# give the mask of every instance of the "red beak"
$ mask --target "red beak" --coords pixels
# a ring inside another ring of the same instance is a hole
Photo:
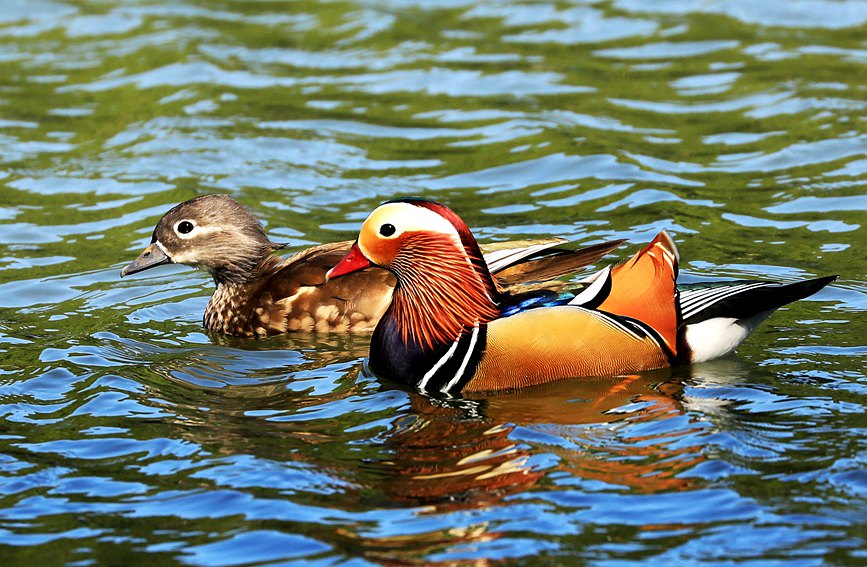
[[[357,242],[352,245],[350,250],[338,264],[329,270],[326,274],[326,281],[343,275],[364,269],[371,266],[371,262],[366,258],[359,248]]]

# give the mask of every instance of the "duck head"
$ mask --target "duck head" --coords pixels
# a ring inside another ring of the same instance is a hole
[[[276,250],[285,245],[270,242],[261,223],[244,208],[230,197],[223,195],[205,195],[184,202],[169,210],[160,220],[154,229],[151,244],[132,262],[121,270],[120,277],[143,271],[160,265],[174,263],[205,269],[212,275],[216,283],[244,283],[254,276],[258,266]]]
[[[397,282],[389,311],[381,324],[398,326],[404,340],[431,347],[439,343],[451,343],[465,329],[495,319],[499,314],[498,304],[501,293],[489,271],[476,240],[464,222],[445,205],[426,199],[398,199],[381,205],[364,221],[357,240],[347,255],[327,273],[327,278],[334,278],[375,265],[387,269],[396,276]]]

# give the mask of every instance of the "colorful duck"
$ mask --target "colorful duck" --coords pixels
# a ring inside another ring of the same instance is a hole
[[[315,246],[283,259],[273,253],[286,246],[269,240],[261,223],[245,208],[227,195],[206,195],[183,202],[167,212],[155,227],[150,245],[119,273],[122,277],[165,264],[176,263],[206,269],[213,277],[216,287],[203,315],[203,324],[207,330],[238,336],[264,336],[297,331],[371,332],[389,304],[395,279],[387,270],[370,270],[336,281],[325,282],[325,273],[347,253],[352,243],[348,241]],[[566,241],[560,239],[541,240],[505,243],[489,247],[486,259],[499,284],[514,291],[536,287],[556,288],[563,285],[557,278],[594,263],[624,241],[618,240],[573,250],[555,248]]]
[[[374,330],[368,364],[374,374],[426,390],[455,393],[514,389],[570,377],[616,375],[710,360],[732,351],[778,307],[814,293],[835,279],[836,275],[786,284],[766,281],[731,281],[677,287],[676,282],[679,256],[672,238],[664,231],[629,261],[596,273],[578,293],[547,290],[514,293],[501,287],[491,274],[477,242],[464,222],[451,209],[434,201],[408,198],[388,202],[375,209],[363,224],[358,239],[344,259],[327,273],[328,281],[374,265],[385,268],[397,278],[390,305]]]

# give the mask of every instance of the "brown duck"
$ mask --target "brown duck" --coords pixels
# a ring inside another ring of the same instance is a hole
[[[389,271],[377,268],[326,281],[325,274],[350,251],[351,241],[314,246],[285,258],[273,254],[286,245],[273,242],[268,238],[262,225],[247,209],[226,195],[206,195],[181,203],[167,212],[155,227],[150,245],[120,273],[121,277],[168,263],[183,264],[207,270],[214,279],[216,289],[204,311],[203,326],[209,330],[236,336],[263,336],[298,331],[371,332],[391,302],[395,278]],[[481,247],[498,284],[505,289],[556,289],[564,284],[555,280],[595,262],[621,244],[622,239],[573,250],[556,249],[562,238],[502,243]]]

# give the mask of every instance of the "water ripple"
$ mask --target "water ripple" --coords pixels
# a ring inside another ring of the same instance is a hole
[[[769,0],[763,3],[760,9],[756,9],[756,5],[748,0],[707,1],[703,0],[666,0],[655,2],[652,6],[636,0],[615,0],[615,5],[624,10],[645,14],[649,13],[684,14],[700,13],[723,14],[745,22],[765,26],[779,26],[797,28],[822,28],[837,29],[860,26],[867,21],[867,6],[856,0],[833,1],[823,0]]]
[[[0,108],[0,416],[0,537],[7,562],[244,564],[293,562],[403,564],[549,560],[565,563],[856,563],[863,557],[865,352],[863,316],[867,303],[862,256],[867,154],[863,125],[864,2],[823,0],[606,2],[568,4],[457,0],[391,0],[300,3],[100,2],[98,6],[55,0],[8,0],[0,12]],[[838,282],[773,314],[732,357],[696,366],[616,378],[575,380],[479,399],[430,398],[364,372],[369,337],[307,335],[251,340],[206,334],[200,319],[214,284],[205,272],[167,265],[121,281],[117,272],[149,243],[155,222],[172,204],[210,192],[228,193],[253,210],[272,236],[295,251],[319,242],[355,238],[360,222],[379,201],[407,194],[432,195],[454,207],[483,241],[555,235],[586,243],[621,238],[630,241],[605,261],[623,261],[663,228],[672,232],[682,253],[681,280],[795,278],[839,273]]]

